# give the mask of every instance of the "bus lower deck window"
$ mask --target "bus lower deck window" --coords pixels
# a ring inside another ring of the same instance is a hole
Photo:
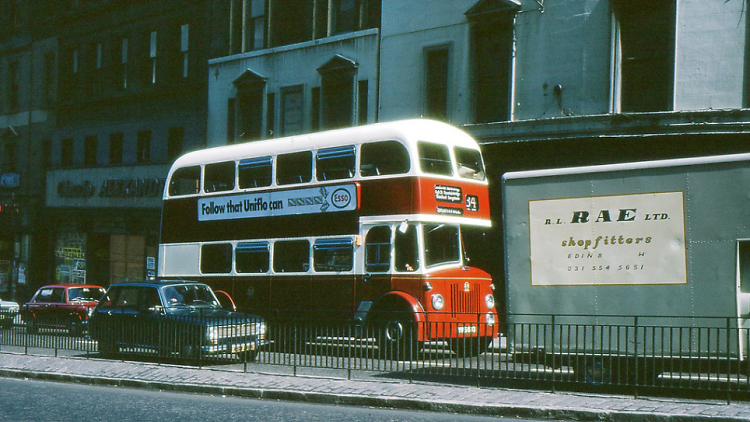
[[[316,241],[313,248],[314,271],[334,271],[338,272],[343,271],[351,271],[353,266],[353,241],[349,238],[343,238],[339,239],[321,239]]]
[[[275,241],[273,249],[274,253],[273,258],[273,270],[278,273],[299,272],[307,272],[309,268],[309,263],[310,259],[309,254],[309,241],[305,240],[292,240],[290,241]]]
[[[238,244],[235,250],[236,262],[236,271],[239,273],[264,273],[268,272],[269,268],[270,257],[269,246],[267,242],[246,242]]]
[[[370,229],[366,235],[365,248],[365,271],[370,272],[386,272],[390,270],[391,230],[390,226],[378,226]]]
[[[208,244],[202,245],[201,250],[200,268],[202,273],[230,273],[232,266],[232,245],[228,243],[223,243],[219,244]]]

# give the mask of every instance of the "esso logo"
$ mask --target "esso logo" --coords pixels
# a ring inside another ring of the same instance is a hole
[[[331,197],[331,199],[333,206],[340,209],[345,208],[351,203],[352,197],[350,193],[345,189],[341,188],[334,191]]]

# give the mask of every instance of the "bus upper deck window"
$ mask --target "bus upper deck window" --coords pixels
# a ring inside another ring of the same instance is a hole
[[[402,144],[396,141],[382,141],[370,143],[362,144],[361,149],[361,155],[360,172],[362,177],[408,173],[411,167],[411,165],[408,151]]]
[[[221,162],[223,163],[208,164],[205,166],[204,187],[204,191],[208,193],[213,192],[233,190],[235,185],[235,162]]]
[[[349,238],[341,238],[339,239],[320,239],[315,242],[313,249],[314,270],[323,272],[328,271],[351,271],[353,267],[353,241]]]
[[[270,257],[269,246],[268,242],[246,242],[238,244],[235,250],[236,258],[236,271],[239,273],[266,273],[269,269]]]
[[[480,151],[468,148],[460,147],[455,147],[454,151],[457,159],[458,174],[463,178],[478,180],[485,180],[485,174]]]
[[[241,160],[239,163],[238,169],[239,187],[242,189],[260,187],[270,186],[272,182],[272,160],[270,156],[263,157]]]
[[[169,195],[173,196],[190,195],[199,193],[199,187],[201,172],[200,166],[192,166],[176,169],[172,176],[169,183]]]
[[[312,175],[312,153],[309,151],[303,151],[299,152],[279,155],[277,158],[277,168],[276,170],[277,184],[281,185],[310,182]]]
[[[316,159],[316,176],[318,181],[353,178],[355,170],[355,146],[345,146],[332,148],[322,149],[317,152]]]
[[[441,175],[445,175],[449,176],[453,174],[452,166],[448,147],[444,145],[425,142],[418,142],[418,147],[420,162],[420,166],[423,172],[431,174]]]

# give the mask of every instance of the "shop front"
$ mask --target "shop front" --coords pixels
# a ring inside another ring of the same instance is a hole
[[[49,171],[47,177],[47,204],[50,251],[50,265],[47,282],[63,283],[86,283],[107,286],[112,283],[130,280],[141,280],[155,276],[162,194],[169,165],[153,165],[95,169],[74,169]]]

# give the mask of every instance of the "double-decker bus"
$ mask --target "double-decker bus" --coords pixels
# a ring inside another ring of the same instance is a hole
[[[491,225],[487,181],[479,146],[469,135],[451,125],[427,120],[405,120],[218,147],[189,153],[176,160],[169,173],[163,200],[158,276],[197,279],[231,295],[239,309],[247,309],[271,318],[307,315],[308,319],[336,316],[376,331],[379,347],[406,351],[419,342],[446,340],[456,352],[479,351],[498,333],[492,279],[485,271],[467,266],[466,246],[472,231],[485,231]]]

